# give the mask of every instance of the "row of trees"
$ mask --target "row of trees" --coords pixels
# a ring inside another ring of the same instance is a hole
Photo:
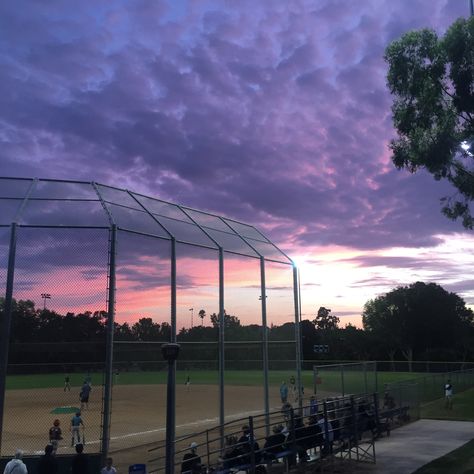
[[[341,328],[339,318],[332,313],[330,308],[320,307],[313,320],[303,320],[300,327],[303,359],[307,360],[322,359],[357,360],[385,359],[428,360],[474,360],[474,337],[473,312],[457,294],[448,292],[437,284],[417,282],[411,285],[397,288],[366,303],[363,312],[363,329],[349,324]],[[11,363],[28,362],[39,343],[45,343],[48,348],[48,363],[53,359],[54,347],[61,343],[69,352],[80,346],[82,355],[93,350],[100,361],[105,347],[106,313],[102,311],[61,315],[53,311],[36,308],[33,301],[14,301],[11,338]],[[170,340],[171,328],[168,322],[157,323],[148,317],[143,317],[133,324],[115,324],[115,338],[116,342],[131,341],[156,342]],[[237,316],[225,313],[225,336],[228,341],[254,342],[253,357],[259,357],[259,343],[262,339],[262,326],[255,324],[243,325]],[[210,325],[179,329],[178,341],[185,343],[209,343],[218,341],[218,315],[214,313],[209,316]],[[267,330],[271,347],[278,347],[277,341],[289,341],[294,339],[294,322],[289,322],[279,326],[272,326]],[[328,354],[315,354],[314,345],[329,345]],[[0,299],[0,310],[3,314],[4,300]],[[201,348],[196,354],[199,359],[204,353]],[[207,352],[215,353],[215,346]]]

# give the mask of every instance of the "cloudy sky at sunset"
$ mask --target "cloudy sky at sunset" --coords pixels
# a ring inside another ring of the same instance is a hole
[[[311,317],[320,305],[329,307],[342,321],[359,323],[364,302],[397,286],[419,281],[436,281],[474,306],[474,238],[459,223],[447,220],[440,212],[440,198],[453,193],[452,189],[422,172],[415,175],[393,169],[388,148],[393,132],[383,56],[386,45],[407,31],[428,26],[442,33],[457,17],[469,15],[469,0],[266,0],[136,1],[100,0],[75,2],[54,0],[37,2],[9,0],[0,3],[0,176],[91,180],[128,189],[254,224],[301,265],[303,318]]]

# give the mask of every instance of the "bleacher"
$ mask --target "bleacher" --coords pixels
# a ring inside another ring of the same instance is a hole
[[[334,466],[337,460],[375,463],[375,442],[379,437],[390,434],[390,430],[410,419],[410,406],[390,407],[384,406],[375,393],[327,399],[319,402],[319,406],[287,407],[264,414],[237,419],[220,426],[200,432],[187,435],[176,440],[175,447],[175,472],[189,472],[193,474],[201,472],[212,472],[219,474],[265,472],[288,472],[297,467],[301,468],[303,464],[317,468]],[[165,442],[150,449],[149,473],[164,472],[165,460]],[[197,443],[196,452],[201,462],[188,471],[181,471],[181,464],[183,457],[189,450],[190,442]]]

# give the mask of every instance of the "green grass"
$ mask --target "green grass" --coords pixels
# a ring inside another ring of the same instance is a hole
[[[474,474],[474,459],[473,455],[474,449],[474,440],[468,441],[468,443],[444,456],[435,460],[416,470],[414,474]]]
[[[8,390],[15,389],[49,388],[64,387],[64,374],[44,374],[12,375],[8,376],[6,386]],[[166,384],[167,371],[147,371],[121,372],[117,378],[114,374],[114,379],[117,384],[124,385],[153,384]],[[225,384],[230,385],[263,385],[263,375],[261,371],[253,370],[226,370],[225,375]],[[190,374],[192,384],[218,384],[218,372],[209,370],[196,370],[194,371],[178,371],[176,380],[178,384],[184,383],[186,376]],[[383,384],[414,378],[420,375],[416,373],[388,372],[378,372],[378,379],[379,390],[383,388]],[[347,393],[360,393],[364,391],[363,378],[360,372],[346,375]],[[269,385],[279,386],[282,380],[288,381],[291,375],[296,375],[291,371],[269,371]],[[324,376],[325,382],[320,387],[325,390],[336,391],[339,386],[340,374],[328,372]],[[302,371],[302,377],[304,386],[308,392],[312,392],[313,384],[313,376],[312,371]],[[72,387],[80,387],[86,374],[75,374],[70,374]],[[103,377],[102,373],[91,373],[92,385],[102,385]]]
[[[459,448],[440,458],[436,459],[417,470],[412,474],[474,474],[474,439]],[[442,398],[426,404],[421,407],[421,417],[435,419],[461,421],[474,421],[474,388],[457,394],[453,398],[453,409],[448,411],[445,407],[445,400]]]
[[[426,404],[421,407],[421,418],[461,421],[470,421],[474,422],[474,389],[471,389],[455,394],[453,398],[453,406],[452,410],[447,410],[445,407],[445,400],[442,398]]]

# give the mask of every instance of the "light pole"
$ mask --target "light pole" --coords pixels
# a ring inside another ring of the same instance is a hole
[[[42,292],[41,297],[44,301],[44,307],[43,309],[45,312],[46,308],[46,299],[51,299],[51,294],[47,293],[43,293]]]
[[[191,328],[193,328],[193,320],[194,308],[190,308],[189,310],[191,313]]]

